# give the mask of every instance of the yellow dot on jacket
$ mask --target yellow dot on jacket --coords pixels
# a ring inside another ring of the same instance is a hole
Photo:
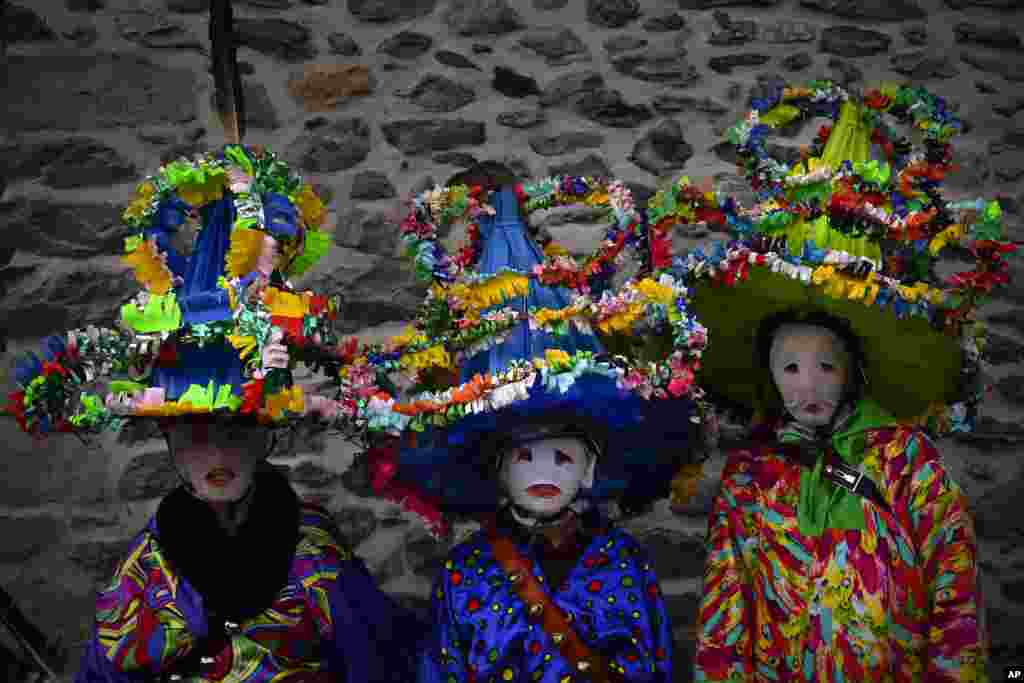
[[[239,351],[240,358],[244,360],[250,356],[256,350],[257,344],[256,338],[251,336],[234,334],[226,336],[229,343]]]

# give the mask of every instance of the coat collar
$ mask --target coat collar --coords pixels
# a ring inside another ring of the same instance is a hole
[[[288,580],[299,536],[299,502],[287,479],[270,468],[255,473],[253,496],[248,515],[235,536],[230,536],[222,530],[212,509],[181,486],[161,501],[155,517],[158,543],[169,562],[202,596],[207,612],[236,621],[241,621],[255,616],[269,607]]]

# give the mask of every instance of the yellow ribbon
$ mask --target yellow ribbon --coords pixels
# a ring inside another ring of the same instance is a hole
[[[308,302],[304,296],[298,295],[275,288],[269,286],[263,294],[263,302],[273,316],[292,318],[302,318],[308,311]]]
[[[121,257],[121,261],[133,269],[136,279],[151,293],[159,295],[166,295],[172,289],[172,275],[168,268],[156,252],[153,242],[148,240],[143,242],[132,252]]]
[[[239,228],[235,227],[231,233],[229,250],[225,260],[226,272],[229,278],[239,278],[251,272],[255,267],[263,249],[265,232],[249,228]]]
[[[421,351],[401,356],[400,363],[405,370],[418,370],[430,367],[438,367],[447,368],[451,367],[451,359],[450,355],[442,346],[438,345]]]
[[[277,393],[266,397],[265,402],[265,413],[275,420],[279,419],[286,410],[293,413],[302,414],[304,411],[304,395],[301,387],[295,385],[284,389]]]
[[[240,358],[244,360],[256,350],[257,346],[257,340],[254,336],[233,334],[226,337],[229,343],[239,351]]]

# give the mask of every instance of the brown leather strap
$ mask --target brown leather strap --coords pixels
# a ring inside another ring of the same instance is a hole
[[[512,541],[498,533],[493,521],[486,524],[487,533],[496,559],[512,583],[517,594],[526,606],[530,619],[539,624],[552,639],[561,654],[577,671],[586,675],[595,683],[625,683],[624,674],[611,667],[613,663],[606,657],[591,650],[580,638],[570,622],[570,618],[554,603],[534,576],[531,563],[520,554]]]

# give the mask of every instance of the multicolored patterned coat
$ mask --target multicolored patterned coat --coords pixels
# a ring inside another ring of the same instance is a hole
[[[495,557],[483,530],[453,549],[434,587],[432,601],[434,629],[426,655],[421,660],[419,683],[590,683],[590,677],[575,670],[541,626],[528,618],[527,610]],[[596,529],[581,556],[555,591],[546,582],[535,549],[519,535],[511,536],[521,555],[532,562],[534,574],[559,608],[572,617],[571,623],[585,644],[611,658],[629,683],[668,683],[671,679],[671,629],[660,588],[645,551],[633,537],[615,528]]]
[[[765,447],[731,453],[722,476],[722,487],[709,522],[709,552],[704,579],[696,663],[696,681],[930,682],[986,680],[987,643],[978,584],[975,535],[962,492],[946,473],[937,451],[922,431],[904,426],[868,431],[863,471],[876,482],[892,512],[863,500],[866,523],[864,531],[827,529],[818,537],[805,537],[798,530],[796,511],[800,486],[800,466]]]
[[[317,507],[302,504],[299,540],[287,583],[269,609],[243,623],[227,625],[230,644],[201,669],[201,675],[181,679],[189,682],[226,681],[233,683],[361,683],[410,680],[414,676],[416,644],[392,641],[403,636],[391,628],[403,615],[378,588],[360,560],[344,547],[329,514]],[[137,537],[108,587],[99,592],[95,635],[86,652],[74,683],[157,681],[170,666],[187,655],[209,628],[201,595],[170,566],[161,548],[155,517]]]

